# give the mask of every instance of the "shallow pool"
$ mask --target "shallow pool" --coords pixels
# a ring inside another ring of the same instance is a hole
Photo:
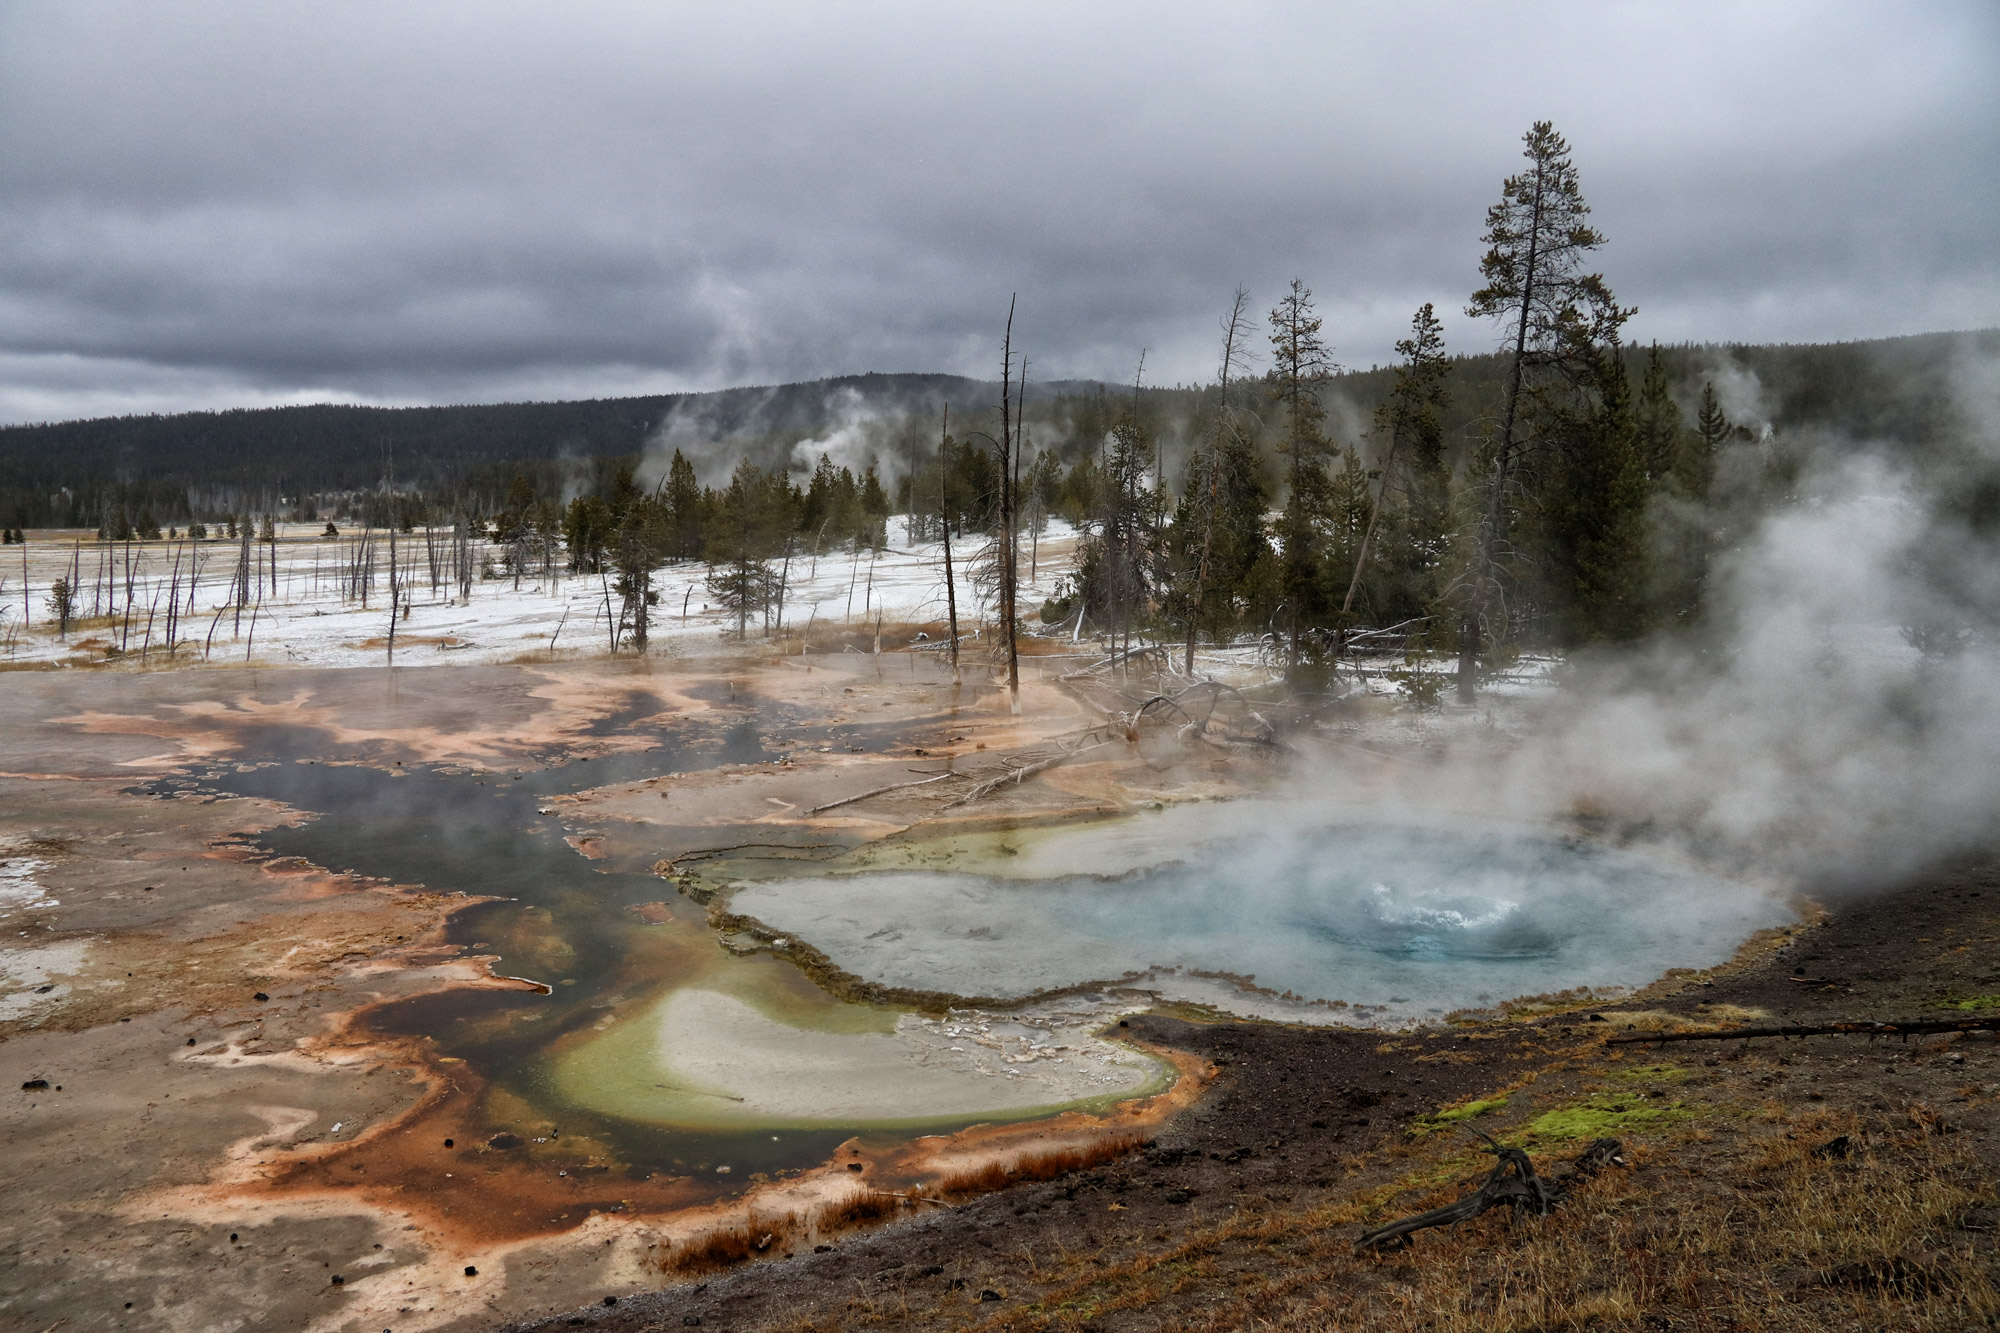
[[[1797,919],[1782,895],[1707,875],[1665,859],[1533,827],[1339,813],[1308,802],[1248,801],[1147,814],[1109,824],[988,835],[964,846],[909,847],[880,868],[751,882],[734,892],[732,909],[821,949],[841,969],[883,986],[1005,999],[1115,983],[1257,1016],[1290,1007],[1334,1017],[1358,1007],[1393,1017],[1428,1016],[1571,987],[1631,987],[1650,983],[1670,968],[1711,966],[1725,960],[1755,931]]]

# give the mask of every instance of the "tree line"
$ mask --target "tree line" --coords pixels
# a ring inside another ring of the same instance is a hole
[[[1031,396],[1009,316],[998,383],[942,376],[883,376],[717,395],[707,408],[658,399],[575,405],[603,428],[604,452],[504,459],[564,405],[420,410],[428,427],[477,411],[513,430],[453,457],[400,454],[377,437],[372,483],[306,492],[230,449],[199,484],[163,463],[50,486],[67,461],[48,453],[0,494],[24,526],[65,518],[110,540],[157,537],[163,519],[230,536],[276,515],[398,532],[437,524],[491,535],[512,575],[562,566],[615,587],[631,642],[646,647],[657,569],[670,561],[705,561],[709,591],[745,636],[781,623],[795,565],[837,547],[880,549],[898,512],[910,541],[972,541],[961,554],[994,591],[1010,679],[1021,563],[1039,574],[1041,535],[1059,517],[1077,533],[1073,570],[1039,618],[1122,643],[1174,644],[1190,672],[1200,646],[1255,636],[1299,688],[1319,689],[1359,646],[1453,657],[1462,697],[1527,649],[1568,650],[1702,627],[1714,558],[1795,485],[1803,450],[1828,435],[1895,441],[1917,458],[1949,455],[1965,432],[1951,411],[1950,352],[1999,350],[1994,332],[1803,348],[1632,347],[1623,334],[1631,315],[1592,261],[1608,240],[1594,225],[1567,142],[1545,121],[1523,136],[1524,161],[1488,212],[1469,314],[1493,320],[1501,350],[1471,354],[1447,350],[1434,303],[1416,309],[1393,365],[1352,372],[1337,365],[1310,287],[1295,279],[1261,319],[1240,290],[1223,315],[1214,381],[1189,387],[1049,384]],[[874,461],[857,471],[809,448],[834,409],[869,416]],[[0,430],[0,459],[25,447],[125,437],[131,422]],[[1757,429],[1729,420],[1708,369],[1753,370],[1763,392]],[[696,471],[722,451],[736,460],[726,479],[704,486]],[[340,409],[320,426],[371,410]]]

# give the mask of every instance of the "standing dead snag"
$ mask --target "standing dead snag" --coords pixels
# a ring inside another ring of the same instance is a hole
[[[1419,1230],[1462,1223],[1503,1204],[1518,1214],[1545,1215],[1553,1211],[1573,1190],[1599,1173],[1606,1165],[1622,1162],[1619,1140],[1600,1137],[1575,1159],[1561,1177],[1551,1180],[1541,1179],[1525,1151],[1504,1147],[1483,1133],[1479,1134],[1499,1159],[1483,1184],[1477,1190],[1446,1206],[1409,1216],[1363,1234],[1355,1241],[1355,1251],[1408,1248],[1411,1235]]]
[[[949,412],[947,404],[943,413],[939,457],[940,518],[948,617],[949,651],[954,685],[960,683],[959,632],[950,541],[951,518],[948,491],[950,435],[949,430]]]
[[[998,646],[1004,654],[1010,712],[1016,716],[1021,713],[1017,642],[1015,517],[1013,479],[1015,444],[1013,433],[1011,330],[1015,301],[1011,298],[1003,344],[1002,419],[997,451],[1000,492],[1000,548],[997,567],[1002,638]]]

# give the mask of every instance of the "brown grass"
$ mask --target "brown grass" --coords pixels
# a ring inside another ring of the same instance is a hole
[[[1088,1169],[1133,1151],[1144,1143],[1138,1135],[1116,1135],[1009,1161],[997,1160],[981,1166],[942,1177],[935,1186],[935,1193],[943,1197],[959,1197],[991,1192],[1014,1184],[1052,1180],[1071,1173]]]
[[[1953,1223],[1992,1193],[1970,1151],[1915,1124],[1902,1134],[1867,1136],[1853,1121],[1779,1115],[1727,1149],[1712,1143],[1696,1165],[1680,1166],[1673,1143],[1634,1153],[1651,1171],[1608,1173],[1550,1218],[1513,1222],[1496,1213],[1448,1233],[1426,1232],[1406,1254],[1356,1256],[1351,1241],[1363,1225],[1449,1201],[1461,1188],[1389,1189],[1343,1203],[1242,1215],[1188,1233],[1179,1243],[1093,1271],[1086,1265],[1004,1321],[1015,1330],[1077,1330],[1120,1311],[1180,1312],[1175,1328],[1350,1333],[1526,1333],[1543,1330],[1731,1329],[1767,1333],[1876,1329],[1957,1330],[2000,1320],[2000,1292]],[[1815,1156],[1812,1149],[1840,1132],[1863,1146],[1846,1161]],[[1436,1179],[1429,1165],[1411,1176]],[[998,1329],[998,1319],[969,1326]]]
[[[723,1270],[768,1253],[783,1252],[787,1240],[798,1230],[797,1214],[788,1214],[782,1219],[751,1217],[735,1225],[716,1228],[681,1241],[664,1252],[659,1265],[666,1274],[690,1276]]]
[[[1054,1149],[1012,1161],[1000,1160],[944,1177],[927,1189],[904,1194],[868,1188],[858,1189],[819,1209],[808,1227],[795,1211],[778,1218],[753,1215],[743,1222],[721,1226],[680,1241],[663,1252],[658,1265],[669,1276],[692,1276],[726,1269],[768,1254],[780,1254],[814,1234],[834,1232],[877,1224],[908,1209],[1002,1189],[1015,1184],[1049,1180],[1101,1164],[1143,1145],[1141,1135],[1114,1135],[1080,1145]]]
[[[836,1230],[873,1223],[893,1215],[907,1205],[907,1201],[887,1192],[864,1190],[851,1194],[824,1208],[819,1215],[819,1224],[823,1230]]]
[[[1264,1333],[1548,1333],[1558,1330],[1849,1333],[1889,1329],[1939,1333],[2000,1323],[2000,1296],[1990,1258],[1958,1224],[1994,1206],[1997,1188],[1967,1142],[1920,1106],[1888,1126],[1817,1108],[1799,1111],[1749,1104],[1627,1148],[1633,1170],[1613,1169],[1583,1188],[1551,1217],[1513,1221],[1498,1211],[1450,1232],[1423,1232],[1410,1252],[1356,1255],[1352,1240],[1368,1226],[1453,1199],[1491,1160],[1448,1141],[1425,1145],[1395,1181],[1327,1202],[1244,1210],[1181,1230],[1135,1235],[1102,1249],[1036,1255],[1034,1289],[999,1307],[979,1307],[961,1292],[924,1302],[802,1314],[787,1328],[822,1333],[863,1327],[950,1328],[968,1333],[1069,1333],[1130,1323],[1201,1333],[1255,1329]],[[1840,1134],[1853,1148],[1845,1159],[1814,1151]],[[1561,1157],[1536,1153],[1538,1165],[1556,1166]]]

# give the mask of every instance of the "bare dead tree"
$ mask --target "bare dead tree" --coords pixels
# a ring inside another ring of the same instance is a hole
[[[1021,712],[1016,634],[1016,569],[1014,497],[1012,458],[1015,451],[1013,438],[1011,328],[1015,310],[1015,298],[1010,296],[1010,307],[1003,341],[1002,430],[998,438],[1000,486],[1000,539],[1002,546],[996,570],[999,582],[999,611],[1002,623],[1001,645],[1006,667],[1010,712],[1017,715]]]
[[[389,579],[391,598],[391,610],[386,641],[386,664],[392,668],[398,617],[401,611],[400,582],[398,575],[398,558],[396,535],[396,523],[391,516],[388,539]]]
[[[1233,429],[1228,396],[1231,377],[1238,354],[1238,344],[1247,322],[1248,291],[1240,285],[1234,295],[1232,306],[1224,321],[1225,340],[1218,382],[1218,411],[1209,450],[1205,516],[1202,546],[1189,605],[1188,637],[1185,652],[1186,674],[1193,676],[1197,637],[1213,546],[1214,530],[1219,499],[1221,455],[1227,432]]]
[[[947,404],[943,411],[940,446],[940,517],[943,546],[944,572],[947,597],[949,649],[954,684],[960,683],[959,634],[951,544],[948,484],[949,409]]]

